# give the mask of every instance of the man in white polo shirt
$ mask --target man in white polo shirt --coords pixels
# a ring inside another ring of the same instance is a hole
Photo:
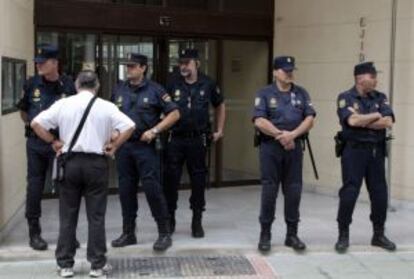
[[[84,195],[88,220],[88,237],[87,258],[91,265],[90,277],[101,277],[108,269],[106,262],[105,211],[106,212],[108,180],[108,164],[106,156],[113,156],[116,151],[131,135],[135,127],[134,122],[124,114],[113,104],[97,97],[91,108],[77,139],[70,150],[71,141],[87,108],[99,89],[99,82],[95,73],[91,71],[84,71],[79,74],[75,84],[78,94],[74,96],[58,101],[47,110],[42,112],[32,121],[31,126],[37,135],[45,141],[50,143],[58,154],[65,157],[65,171],[60,188],[60,225],[58,242],[56,250],[56,256],[60,277],[73,277],[74,256],[76,252],[75,239],[78,216],[82,195]],[[56,139],[48,130],[59,128],[60,139]],[[112,136],[116,130],[117,136]]]

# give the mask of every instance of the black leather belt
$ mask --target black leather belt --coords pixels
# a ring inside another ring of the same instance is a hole
[[[98,158],[103,158],[106,156],[103,154],[92,153],[82,152],[71,152],[70,156],[77,157],[81,157]]]

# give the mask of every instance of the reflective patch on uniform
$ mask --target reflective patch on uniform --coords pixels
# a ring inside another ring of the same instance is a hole
[[[276,108],[277,106],[277,99],[275,98],[271,98],[269,106],[272,108]]]
[[[341,108],[341,109],[345,107],[346,105],[346,100],[345,99],[341,99],[341,101],[340,99],[338,104],[339,108]]]
[[[384,103],[385,105],[389,105],[390,104],[388,99],[384,99]]]
[[[255,105],[256,107],[260,105],[261,100],[258,96],[256,99],[255,97]]]
[[[146,96],[144,99],[143,97],[143,102],[146,103],[148,103],[149,100]]]
[[[217,94],[221,94],[221,91],[219,87],[217,85],[216,90]]]
[[[379,104],[375,104],[375,106],[378,110],[379,107]]]
[[[203,90],[200,91],[200,96],[203,97],[204,97],[205,93],[205,91]]]
[[[165,93],[162,97],[163,101],[166,102],[171,102],[171,97],[167,94]]]

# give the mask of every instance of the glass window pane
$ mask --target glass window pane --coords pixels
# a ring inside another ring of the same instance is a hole
[[[92,34],[61,33],[50,32],[38,32],[37,37],[37,43],[42,44],[46,43],[55,45],[59,48],[60,56],[60,71],[74,78],[81,70],[86,69],[95,70],[97,65],[96,60],[96,51],[97,39],[96,35]]]
[[[13,112],[17,110],[16,105],[17,101],[20,97],[22,93],[23,89],[23,85],[26,79],[26,62],[22,60],[15,59],[3,57],[2,60],[2,86],[1,90],[2,98],[2,114]]]

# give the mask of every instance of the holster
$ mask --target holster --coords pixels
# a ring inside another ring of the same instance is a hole
[[[345,148],[345,143],[346,143],[343,138],[343,135],[341,131],[338,131],[334,138],[335,142],[335,154],[338,158],[342,156],[344,148]]]
[[[255,129],[254,134],[254,147],[258,147],[261,143],[261,134],[259,130]]]

